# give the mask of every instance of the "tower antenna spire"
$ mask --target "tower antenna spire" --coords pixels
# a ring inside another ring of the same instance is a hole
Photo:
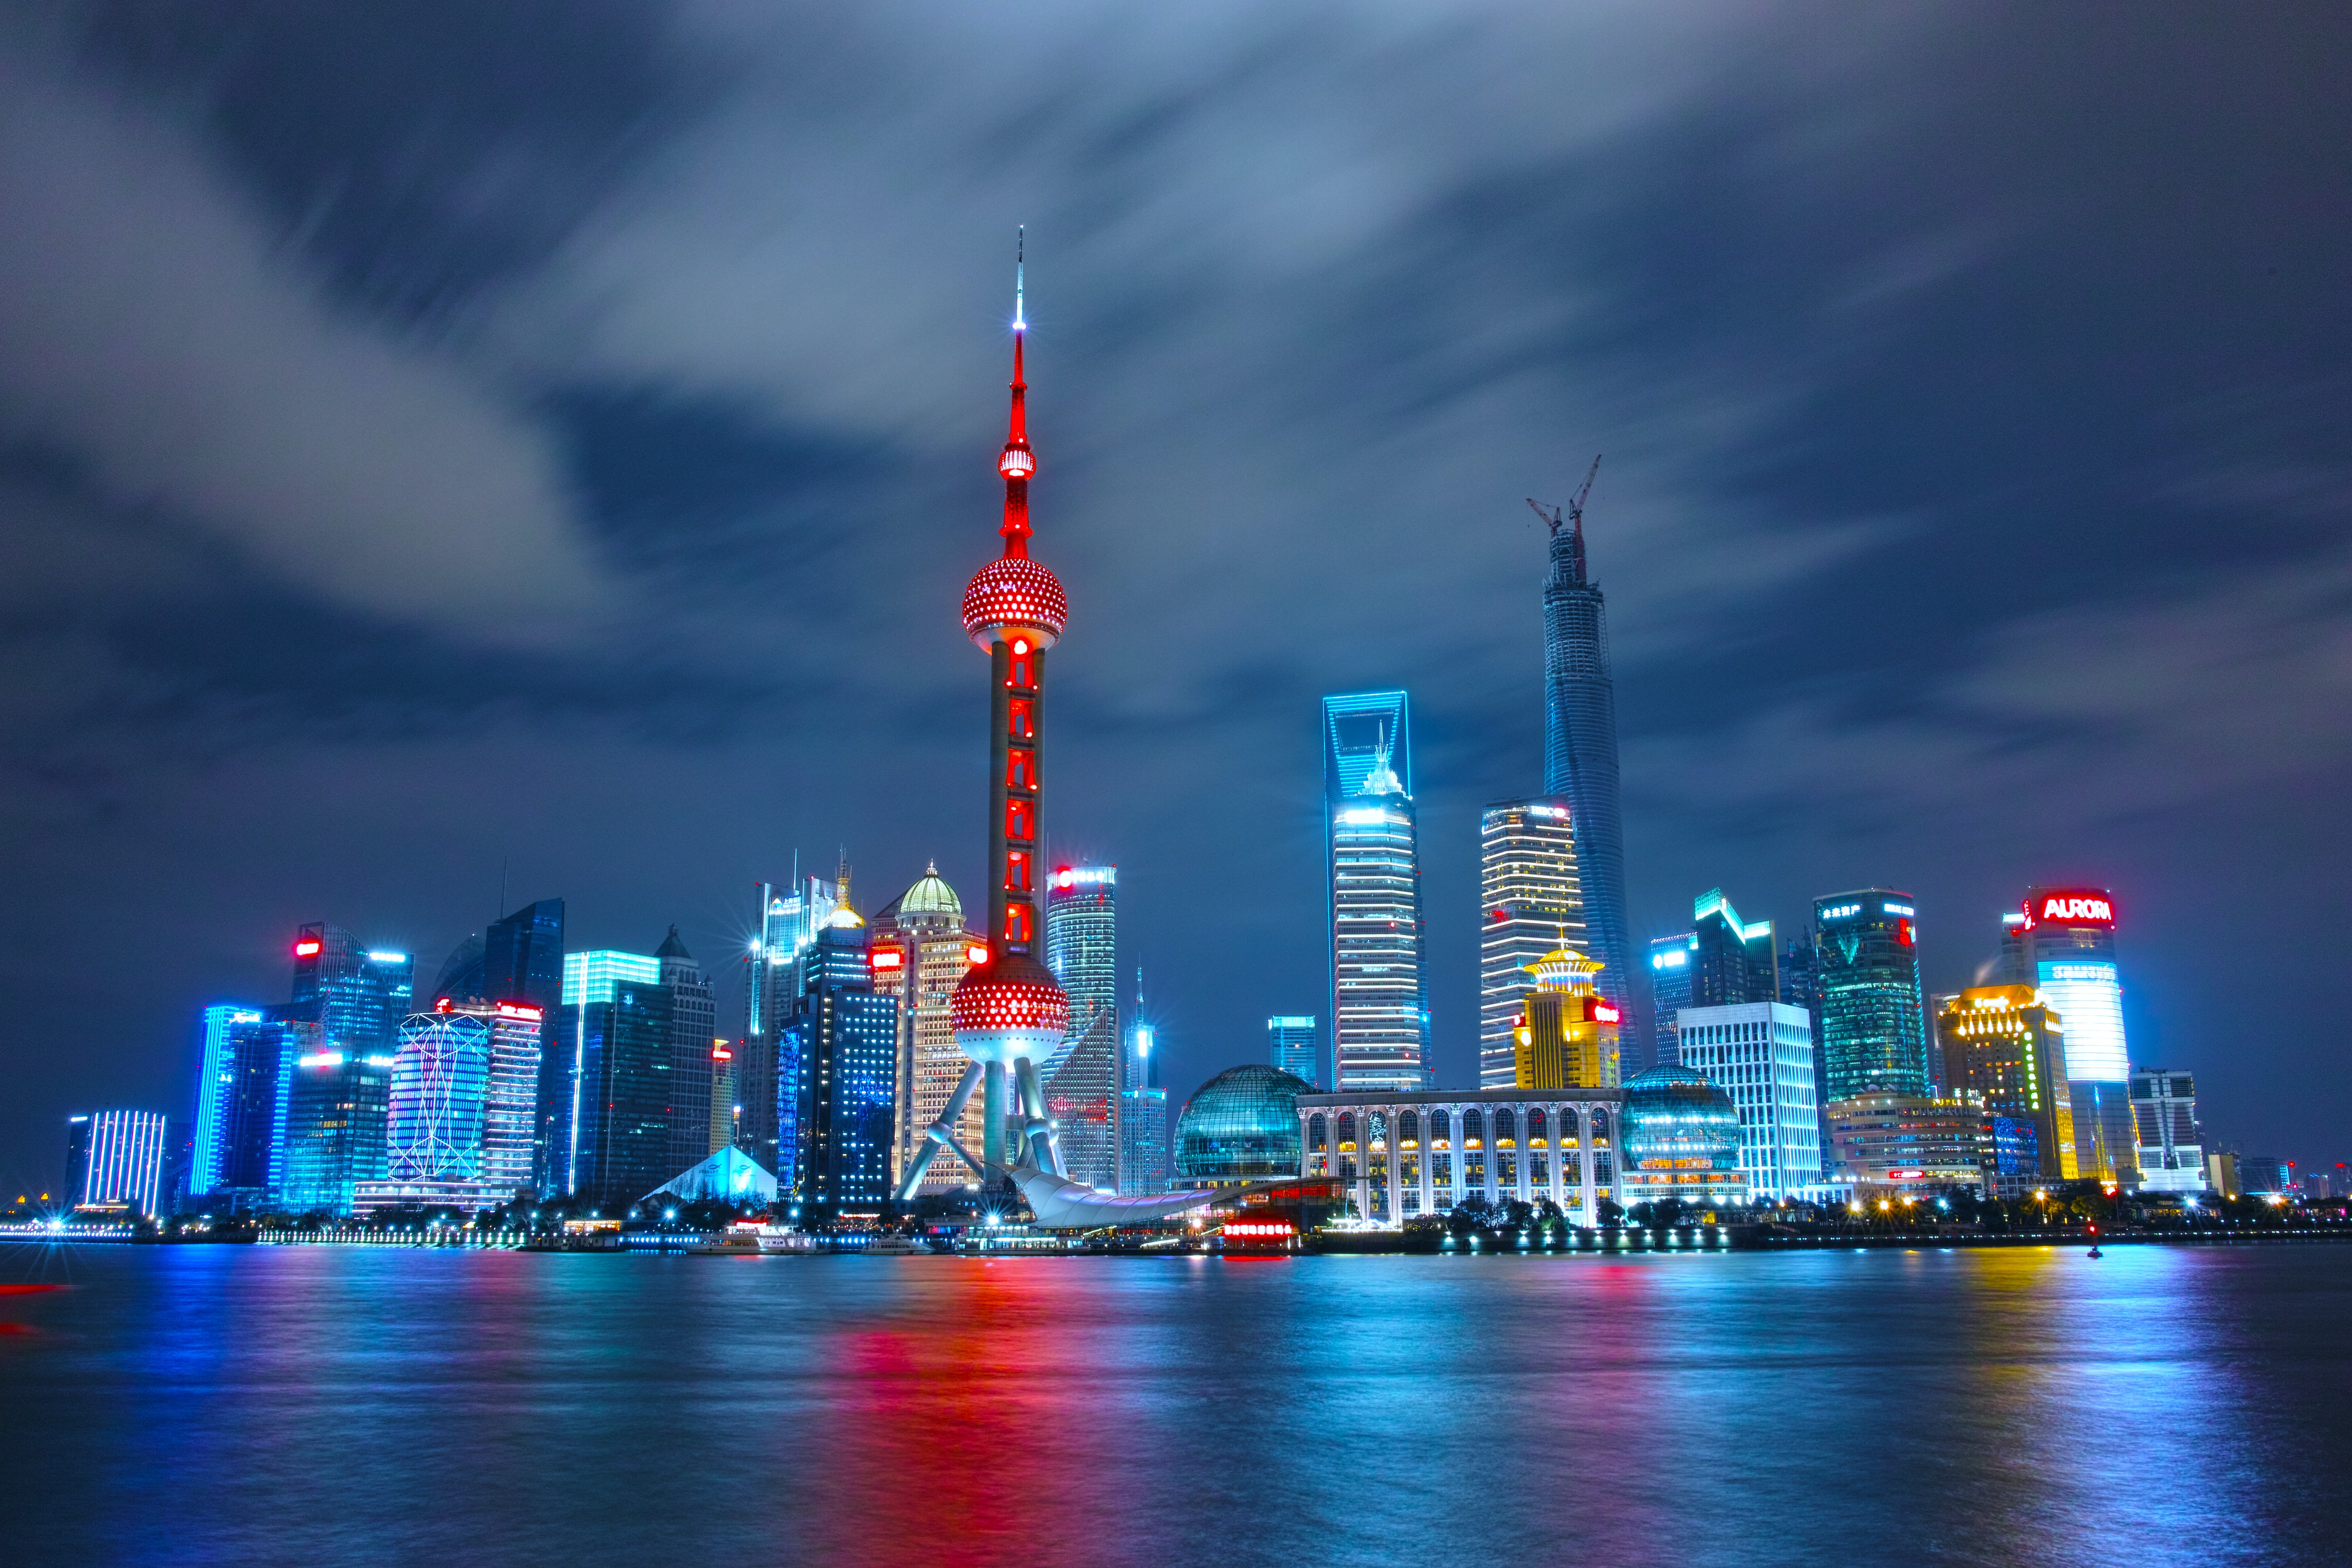
[[[1024,288],[1024,276],[1025,266],[1025,226],[1018,226],[1016,231],[1016,310],[1013,328],[1016,332],[1025,331]]]

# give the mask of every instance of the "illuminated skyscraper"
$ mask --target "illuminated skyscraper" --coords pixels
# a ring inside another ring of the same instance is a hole
[[[1915,906],[1909,894],[1874,888],[1815,900],[1813,930],[1822,1011],[1818,1046],[1827,1058],[1823,1074],[1831,1105],[1863,1095],[1932,1096],[1927,1064],[1925,1002],[1919,980]]]
[[[382,1180],[385,1173],[390,1074],[397,1022],[410,1012],[414,961],[405,953],[364,948],[350,931],[331,923],[302,926],[296,941],[293,993],[281,1053],[271,1182],[276,1205],[294,1212],[350,1213],[358,1183]]]
[[[833,914],[810,952],[798,1011],[782,1027],[779,1060],[795,1068],[779,1092],[796,1094],[795,1107],[779,1110],[779,1130],[790,1123],[796,1140],[777,1176],[780,1189],[802,1205],[804,1219],[846,1213],[875,1214],[890,1194],[900,998],[877,986],[868,927],[845,902]]]
[[[1269,1064],[1321,1089],[1325,1078],[1317,1018],[1310,1016],[1276,1016],[1268,1018],[1269,1044]]]
[[[1586,939],[1571,806],[1563,795],[1500,802],[1484,808],[1481,822],[1480,1013],[1480,1089],[1511,1088],[1515,1083],[1514,1029],[1530,985],[1528,967],[1563,946],[1581,948]]]
[[[799,1006],[805,957],[835,908],[837,888],[814,876],[800,879],[795,867],[795,886],[781,895],[772,884],[759,883],[759,934],[752,939],[746,956],[746,1004],[743,1036],[731,1049],[734,1096],[742,1111],[735,1122],[738,1145],[764,1169],[779,1174],[779,1029]]]
[[[1675,1032],[1678,1012],[1695,1005],[1694,984],[1697,942],[1696,931],[1684,931],[1653,939],[1648,944],[1649,997],[1652,1009],[1649,1050],[1652,1062],[1663,1066],[1679,1061]]]
[[[658,957],[609,950],[566,953],[561,1002],[548,1032],[549,1047],[571,1059],[551,1131],[542,1187],[549,1196],[586,1195],[622,1207],[679,1173],[669,1169],[669,1006]]]
[[[1120,1143],[1119,1194],[1132,1197],[1166,1192],[1170,1176],[1170,1131],[1166,1091],[1160,1083],[1156,1033],[1144,1016],[1139,970],[1134,1022],[1129,1030],[1123,1063],[1119,1131]]]
[[[2002,985],[1969,988],[1942,1001],[1936,1022],[1948,1082],[1948,1097],[1980,1105],[1992,1126],[1988,1175],[1994,1195],[2011,1199],[2052,1184],[2077,1179],[2080,1172],[2070,1092],[2065,1075],[2063,1016],[2043,1003],[2031,985]]]
[[[1046,960],[1068,999],[1069,1022],[1059,1051],[1040,1068],[1049,1113],[1059,1124],[1063,1156],[1069,1179],[1115,1192],[1118,1183],[1120,1034],[1118,1016],[1116,958],[1116,868],[1110,866],[1064,866],[1053,871],[1047,896],[1045,924]]]
[[[1381,1088],[1416,1091],[1427,1086],[1429,1030],[1424,979],[1416,819],[1412,791],[1410,725],[1406,693],[1393,690],[1329,696],[1323,700],[1325,780],[1328,825],[1334,1071],[1339,1091]]]
[[[68,1119],[68,1190],[75,1206],[116,1205],[151,1218],[160,1213],[166,1119],[161,1112],[110,1109]]]
[[[2021,921],[2004,923],[2004,946],[2018,955],[2009,963],[2030,968],[2031,982],[2064,1021],[2066,1069],[2074,1107],[2077,1147],[2084,1176],[2137,1184],[2136,1134],[2130,1100],[2130,1073],[2115,948],[2116,917],[2112,894],[2104,889],[2033,888],[2027,890]]]
[[[1774,929],[1770,921],[1744,922],[1717,888],[1695,898],[1692,930],[1650,942],[1654,1058],[1662,1065],[1683,1060],[1677,1038],[1678,1015],[1683,1010],[1780,1002],[1781,995]]]
[[[708,1158],[715,1071],[715,1005],[710,983],[686,949],[674,924],[656,954],[660,965],[660,983],[668,994],[669,1109],[666,1116],[669,1133],[668,1163],[673,1167],[663,1180],[678,1175]]]
[[[965,928],[961,901],[932,864],[900,897],[877,914],[873,923],[877,942],[884,931],[894,932],[909,952],[910,978],[904,989],[900,1034],[894,1184],[909,1168],[924,1128],[942,1113],[966,1066],[954,1038],[950,1002],[956,984],[987,949]],[[952,1190],[969,1182],[969,1173],[954,1161],[935,1163],[918,1188],[918,1194]],[[968,1104],[960,1125],[967,1146],[975,1146],[982,1133],[980,1105]]]
[[[1696,1069],[1728,1095],[1738,1108],[1742,1143],[1738,1164],[1757,1198],[1771,1202],[1789,1197],[1822,1181],[1821,1127],[1814,1081],[1811,1020],[1802,1009],[1768,999],[1687,1007],[1679,1016],[1675,1042],[1683,1067]]]
[[[1569,800],[1575,826],[1585,951],[1603,964],[1597,982],[1601,994],[1621,1007],[1633,1038],[1641,1038],[1633,946],[1627,923],[1613,687],[1601,588],[1588,578],[1580,499],[1570,515],[1553,515],[1549,545],[1550,573],[1543,595],[1546,634],[1546,794]]]
[[[386,1176],[357,1184],[355,1205],[362,1210],[412,1205],[473,1210],[505,1204],[531,1187],[535,1151],[534,1101],[541,1045],[541,1011],[528,1002],[454,1001],[443,997],[431,1012],[411,1015],[399,1027],[390,1082]]]
[[[287,1026],[278,1009],[219,1003],[204,1010],[200,1025],[201,1055],[187,1194],[196,1207],[219,1213],[256,1208],[267,1202],[278,1085]]]

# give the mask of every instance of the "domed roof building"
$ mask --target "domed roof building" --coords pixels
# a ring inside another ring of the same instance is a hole
[[[961,931],[964,917],[961,900],[950,886],[940,876],[935,861],[928,863],[926,872],[875,917],[877,925],[904,931]]]
[[[1620,1129],[1619,1201],[1627,1205],[1670,1197],[1698,1205],[1748,1201],[1748,1180],[1738,1165],[1742,1140],[1738,1109],[1728,1093],[1698,1070],[1676,1065],[1655,1068],[1626,1081]]]
[[[1298,1175],[1301,1168],[1301,1138],[1296,1101],[1299,1095],[1316,1092],[1312,1084],[1268,1065],[1249,1064],[1227,1069],[1208,1081],[1191,1098],[1179,1119],[1175,1135],[1175,1164],[1177,1184],[1223,1185]]]

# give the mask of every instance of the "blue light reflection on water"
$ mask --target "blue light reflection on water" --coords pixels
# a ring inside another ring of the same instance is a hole
[[[1602,1258],[1052,1259],[579,1258],[326,1248],[86,1248],[73,1258],[79,1289],[9,1306],[37,1331],[0,1341],[0,1536],[8,1563],[1041,1563],[1559,1562],[1724,1563],[2343,1562],[2352,1499],[2352,1247],[2120,1248],[2095,1263],[2071,1248]]]

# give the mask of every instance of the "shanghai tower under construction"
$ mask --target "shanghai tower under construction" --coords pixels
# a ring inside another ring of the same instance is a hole
[[[1549,527],[1550,572],[1545,589],[1545,790],[1570,800],[1587,937],[1591,952],[1603,963],[1595,988],[1622,1011],[1628,1023],[1620,1037],[1637,1041],[1647,1037],[1638,1024],[1641,1003],[1626,917],[1616,721],[1602,591],[1588,579],[1581,507],[1594,477],[1590,472],[1570,508],[1543,513]]]

